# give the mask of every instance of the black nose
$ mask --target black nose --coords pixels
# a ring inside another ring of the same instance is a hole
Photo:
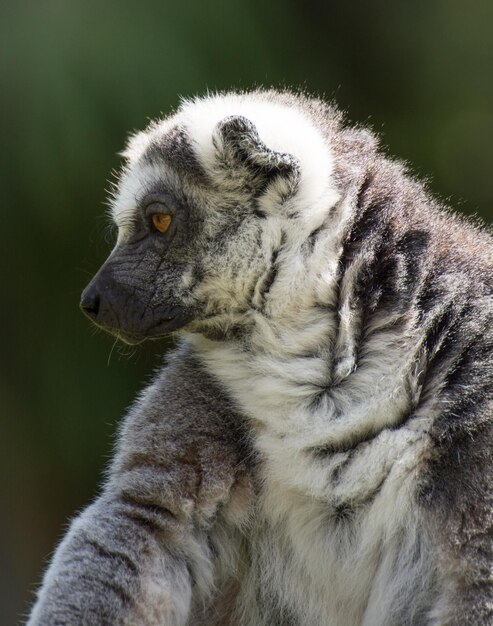
[[[88,317],[94,321],[97,318],[100,308],[101,297],[97,285],[92,282],[86,288],[83,292],[81,298],[80,306],[82,310]]]

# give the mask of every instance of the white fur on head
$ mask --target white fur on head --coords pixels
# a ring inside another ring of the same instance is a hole
[[[324,138],[313,122],[303,110],[258,97],[253,94],[229,94],[227,95],[215,95],[183,102],[179,112],[179,117],[186,127],[202,166],[209,172],[213,172],[215,167],[216,149],[213,142],[213,138],[216,127],[224,119],[233,116],[244,116],[255,126],[261,140],[270,150],[293,155],[299,162],[301,175],[297,192],[291,200],[293,212],[299,211],[301,220],[305,221],[308,229],[316,228],[323,221],[328,209],[335,204],[339,197],[332,178],[333,162],[331,151]],[[269,210],[269,198],[267,194],[262,208]]]

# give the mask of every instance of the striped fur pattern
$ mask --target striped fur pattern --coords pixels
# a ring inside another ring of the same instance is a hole
[[[210,96],[183,103],[177,113],[131,138],[125,151],[126,163],[113,200],[112,215],[120,230],[117,245],[108,261],[114,286],[125,293],[125,308],[113,303],[110,330],[130,342],[160,335],[162,308],[170,303],[184,311],[180,348],[124,421],[114,462],[101,496],[73,522],[47,573],[29,624],[125,624],[275,626],[440,626],[493,624],[493,399],[492,240],[486,230],[447,211],[401,165],[385,156],[368,130],[346,127],[339,113],[322,102],[289,93],[260,91]],[[172,206],[177,231],[165,241],[148,232],[145,197],[163,195]]]

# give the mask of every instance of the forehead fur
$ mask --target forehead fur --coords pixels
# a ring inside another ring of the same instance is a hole
[[[300,165],[300,182],[296,197],[297,204],[309,206],[311,213],[317,212],[317,205],[323,203],[323,210],[338,199],[332,178],[333,160],[328,140],[317,125],[313,113],[302,99],[295,96],[282,97],[271,92],[251,92],[253,93],[213,95],[184,101],[175,115],[154,123],[145,131],[140,132],[131,137],[124,152],[128,165],[111,209],[115,220],[120,225],[135,207],[135,200],[141,188],[147,186],[164,174],[164,164],[158,165],[144,158],[149,147],[164,141],[171,132],[178,127],[186,133],[195,157],[207,174],[215,167],[215,148],[213,140],[215,128],[223,120],[231,116],[243,116],[254,124],[261,140],[271,150],[295,156]]]

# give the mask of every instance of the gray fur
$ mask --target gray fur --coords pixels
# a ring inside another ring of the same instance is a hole
[[[218,545],[216,535],[233,538],[246,521],[252,490],[247,464],[248,438],[226,399],[197,362],[186,350],[179,350],[138,400],[120,428],[117,450],[102,492],[98,499],[74,520],[46,575],[43,592],[29,623],[48,625],[181,624],[185,621],[192,589],[200,606],[207,601],[214,574],[214,561],[228,546]],[[231,548],[226,559],[235,558]]]
[[[131,343],[177,331],[183,344],[126,417],[102,495],[76,519],[54,556],[29,622],[30,626],[54,624],[169,624],[261,626],[361,626],[493,625],[493,464],[492,460],[493,248],[489,233],[445,210],[397,163],[380,154],[371,132],[345,127],[338,112],[323,103],[290,93],[255,92],[217,96],[184,104],[172,118],[158,122],[131,140],[112,208],[120,237],[113,253],[85,292],[82,304],[96,323]],[[149,217],[156,211],[172,214],[172,227],[165,233],[153,232]]]

